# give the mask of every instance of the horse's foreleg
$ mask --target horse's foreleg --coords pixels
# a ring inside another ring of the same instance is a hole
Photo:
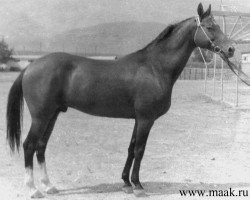
[[[124,181],[123,191],[126,193],[133,193],[132,186],[129,179],[130,171],[133,162],[134,156],[135,139],[137,128],[137,120],[135,120],[135,123],[132,136],[128,150],[128,154],[125,166],[124,165],[124,169],[122,173],[122,178]]]
[[[151,128],[154,122],[154,120],[144,119],[138,119],[138,123],[137,128],[135,145],[134,150],[134,162],[133,169],[132,173],[131,180],[134,186],[134,194],[137,196],[143,196],[146,194],[145,193],[141,184],[139,180],[139,173],[141,161],[142,160],[145,149],[148,136]]]
[[[50,121],[48,125],[47,129],[44,134],[42,138],[38,141],[37,150],[37,157],[38,163],[42,172],[42,175],[41,182],[44,187],[46,192],[49,194],[51,194],[58,193],[58,192],[57,188],[52,185],[49,178],[47,171],[45,157],[45,153],[47,144],[50,136],[53,130],[58,114],[58,112],[57,112]]]

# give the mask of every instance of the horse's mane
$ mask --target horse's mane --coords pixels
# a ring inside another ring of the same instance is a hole
[[[158,44],[164,40],[165,40],[171,37],[171,36],[175,31],[175,30],[179,28],[180,25],[190,19],[192,18],[188,18],[180,22],[173,24],[168,25],[154,40],[147,45],[144,49],[152,45]]]
[[[179,24],[171,24],[161,32],[152,42],[154,42],[158,43],[162,41],[163,40],[167,39],[169,36],[170,38],[170,36],[174,30],[178,25]]]

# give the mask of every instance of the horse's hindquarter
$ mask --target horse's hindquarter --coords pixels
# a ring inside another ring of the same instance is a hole
[[[71,74],[71,76],[69,79],[68,88],[66,93],[67,103],[69,107],[72,107],[82,111],[93,115],[110,117],[127,118],[135,118],[134,105],[133,95],[134,87],[134,70],[125,65],[116,61],[106,61],[84,60],[80,61],[82,62],[78,62]]]
[[[62,53],[54,53],[43,57],[35,61],[28,66],[25,71],[22,82],[23,90],[24,97],[31,113],[31,115],[44,115],[49,114],[49,112],[53,113],[57,109],[62,109],[64,106],[63,92],[67,78],[68,74],[72,67],[70,60],[75,57],[68,54]]]

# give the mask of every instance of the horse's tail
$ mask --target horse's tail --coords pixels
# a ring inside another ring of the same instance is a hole
[[[19,149],[21,141],[21,128],[22,124],[23,106],[23,97],[22,82],[24,71],[24,69],[14,82],[11,88],[8,96],[7,109],[6,117],[7,127],[7,138],[10,148],[14,153],[15,149],[19,152]]]

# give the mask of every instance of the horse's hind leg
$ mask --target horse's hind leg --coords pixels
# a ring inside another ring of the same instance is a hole
[[[58,110],[51,119],[48,125],[46,130],[43,135],[38,141],[37,147],[36,150],[37,160],[39,165],[42,172],[42,176],[41,181],[42,185],[45,187],[45,191],[49,194],[51,194],[58,193],[58,192],[57,188],[52,185],[49,178],[47,171],[45,157],[45,153],[48,141],[52,132],[59,113]]]
[[[25,166],[26,174],[25,179],[25,183],[29,190],[31,198],[39,198],[43,197],[43,194],[35,187],[33,173],[33,157],[36,150],[36,147],[39,140],[42,136],[46,129],[48,124],[48,120],[44,118],[38,118],[32,117],[32,122],[30,130],[27,137],[24,142],[23,144],[24,152]]]

